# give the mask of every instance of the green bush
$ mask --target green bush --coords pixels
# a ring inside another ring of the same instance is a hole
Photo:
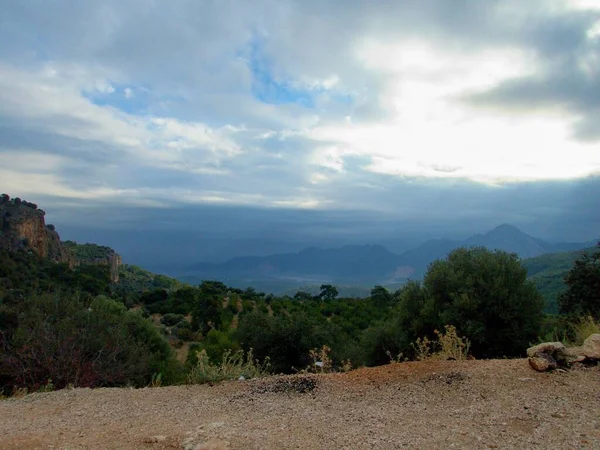
[[[166,326],[174,326],[184,321],[185,319],[184,315],[180,314],[179,314],[168,313],[161,317],[160,322]]]
[[[543,314],[543,299],[532,283],[527,280],[527,272],[516,255],[500,251],[492,251],[479,247],[470,249],[460,248],[450,253],[447,259],[435,261],[429,266],[422,285],[408,284],[400,295],[399,327],[405,331],[410,342],[414,342],[417,338],[426,336],[434,340],[434,330],[442,330],[445,325],[454,325],[459,333],[470,341],[473,354],[478,357],[497,357],[522,355],[531,342],[535,341],[541,329]]]
[[[223,356],[227,351],[231,351],[235,352],[240,350],[240,346],[235,337],[233,331],[224,331],[210,330],[200,345],[199,349],[206,352],[211,361],[216,362],[221,360]]]
[[[3,328],[0,334],[0,384],[4,390],[16,387],[36,390],[50,379],[55,387],[60,389],[70,384],[80,387],[119,386],[127,385],[144,386],[150,381],[153,374],[161,372],[164,382],[176,382],[181,370],[167,342],[162,338],[154,325],[138,313],[127,311],[122,304],[103,297],[87,300],[72,294],[42,294],[26,296],[18,302],[2,305]]]
[[[567,290],[559,296],[558,301],[561,314],[562,313],[580,317],[588,315],[600,319],[600,243],[596,252],[590,255],[586,253],[579,259],[575,261],[574,265],[565,278],[565,282],[567,286]]]
[[[242,318],[238,330],[241,347],[246,350],[253,349],[257,357],[261,360],[269,357],[273,370],[278,373],[291,373],[296,369],[304,368],[310,364],[309,353],[311,349],[320,348],[331,340],[323,323],[304,313],[293,313],[288,316],[270,316],[257,311],[253,311]]]

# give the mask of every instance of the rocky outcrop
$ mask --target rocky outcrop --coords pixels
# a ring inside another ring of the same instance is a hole
[[[582,346],[578,347],[567,347],[560,342],[550,342],[537,345],[528,349],[527,354],[530,366],[537,371],[543,372],[555,369],[559,367],[568,367],[572,364],[577,363],[594,363],[600,361],[600,334],[591,334],[584,342]]]
[[[12,199],[4,193],[0,198],[0,249],[11,251],[29,250],[43,258],[62,263],[75,264],[74,258],[61,242],[58,234],[52,225],[45,225],[45,212],[32,203],[26,202],[18,198]]]
[[[110,278],[112,283],[118,283],[119,279],[119,269],[122,264],[122,258],[112,248],[89,243],[83,244],[78,244],[73,241],[65,241],[64,244],[67,249],[75,256],[76,265],[97,265],[108,266],[110,270]]]
[[[115,283],[119,282],[119,268],[122,263],[121,257],[112,248],[90,244],[80,245],[71,241],[61,242],[60,238],[53,225],[45,223],[45,212],[35,204],[16,198],[12,199],[6,194],[1,194],[0,199],[0,249],[5,249],[12,252],[19,251],[32,251],[40,257],[59,263],[67,263],[71,268],[81,265],[101,265],[109,267],[111,281]]]

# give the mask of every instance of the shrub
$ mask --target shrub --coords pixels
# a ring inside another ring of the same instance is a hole
[[[583,343],[591,334],[600,333],[600,321],[596,321],[592,316],[586,316],[588,317],[581,318],[572,325],[573,333],[572,344],[577,345],[582,345]]]
[[[139,314],[129,311],[121,304],[103,297],[87,300],[75,295],[43,294],[28,296],[14,304],[4,305],[4,309],[17,315],[8,316],[12,324],[0,331],[0,388],[9,389],[14,386],[37,390],[51,379],[53,386],[59,389],[71,384],[78,387],[119,386],[127,385],[142,386],[147,384],[154,373],[162,373],[164,381],[176,381],[180,369],[167,342],[162,338],[154,325]]]
[[[334,371],[333,362],[330,356],[331,349],[327,345],[323,345],[320,350],[316,349],[310,349],[309,356],[311,360],[311,364],[307,368],[305,371],[313,373],[330,373]]]
[[[160,322],[166,326],[175,326],[185,320],[184,315],[180,314],[178,314],[168,313],[161,317]]]
[[[309,353],[311,349],[318,348],[327,343],[332,338],[327,333],[326,325],[303,313],[293,313],[288,316],[270,316],[254,310],[241,319],[238,330],[240,342],[245,350],[253,349],[259,359],[263,360],[268,356],[273,369],[276,373],[292,373],[296,369],[303,368],[310,364]]]
[[[560,313],[578,316],[590,315],[595,318],[600,318],[600,242],[598,246],[598,251],[591,255],[586,253],[579,259],[575,263],[573,267],[564,279],[568,289],[558,297]]]
[[[463,360],[467,359],[470,346],[468,339],[459,337],[455,327],[451,325],[445,325],[445,332],[434,331],[437,337],[435,340],[430,340],[426,337],[418,338],[414,346],[416,353],[417,360]]]
[[[392,358],[390,355],[397,355],[405,352],[405,334],[403,329],[398,326],[398,321],[392,318],[384,322],[378,323],[366,330],[361,337],[360,344],[365,353],[365,361],[366,365],[371,366],[383,365],[389,363]]]
[[[219,363],[213,363],[205,350],[201,350],[196,355],[197,361],[188,374],[187,381],[190,384],[200,384],[210,382],[216,382],[239,379],[242,375],[245,379],[259,378],[268,375],[269,362],[267,358],[263,364],[253,358],[252,349],[246,353],[242,350],[234,352],[230,350],[225,351]]]
[[[212,330],[210,330],[200,345],[200,349],[206,352],[211,361],[216,362],[222,359],[223,355],[228,351],[236,351],[240,350],[240,344],[235,340],[232,332]]]
[[[400,328],[410,335],[412,343],[418,337],[434,338],[433,331],[449,324],[456,326],[459,333],[467,336],[471,343],[474,355],[478,357],[520,356],[528,346],[540,333],[542,321],[543,299],[532,283],[527,280],[527,272],[516,255],[500,251],[492,251],[479,247],[470,249],[461,248],[451,252],[447,259],[436,261],[429,266],[422,285],[410,284],[400,295]]]

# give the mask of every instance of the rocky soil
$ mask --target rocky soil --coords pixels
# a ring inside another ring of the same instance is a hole
[[[214,385],[135,389],[79,389],[32,395],[23,398],[0,401],[0,449],[306,449],[475,448],[600,449],[600,367],[574,368],[568,371],[537,373],[523,360],[456,361],[404,363],[331,375],[279,377]]]

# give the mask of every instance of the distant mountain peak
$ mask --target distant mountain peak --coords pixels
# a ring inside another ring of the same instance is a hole
[[[486,236],[497,234],[510,235],[519,235],[517,234],[525,235],[525,233],[517,227],[508,223],[504,223],[485,233]]]

